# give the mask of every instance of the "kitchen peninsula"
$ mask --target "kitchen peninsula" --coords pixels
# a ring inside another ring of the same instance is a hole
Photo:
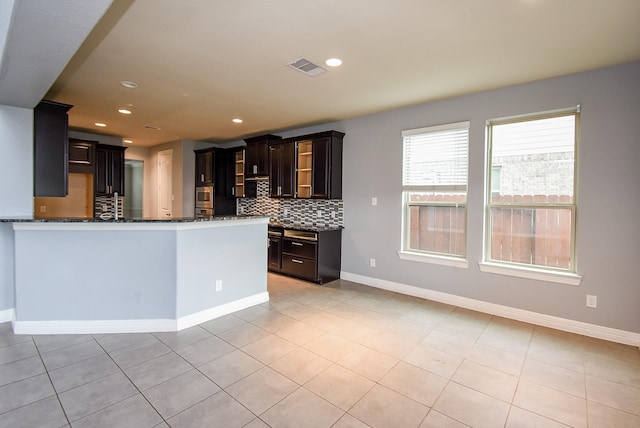
[[[93,220],[2,220],[12,223],[14,244],[15,333],[31,334],[140,332],[177,331],[238,310],[268,301],[267,282],[267,231],[268,217],[230,216],[207,219],[133,220],[107,221]]]

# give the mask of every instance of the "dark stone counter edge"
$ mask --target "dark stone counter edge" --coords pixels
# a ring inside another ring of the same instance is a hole
[[[0,219],[0,222],[25,223],[27,222],[32,223],[187,223],[200,222],[249,219],[268,219],[268,216],[246,216],[216,216],[208,218],[203,218],[183,217],[167,219],[149,218],[136,218],[112,220],[114,219],[103,220],[98,218],[62,218],[40,219]]]

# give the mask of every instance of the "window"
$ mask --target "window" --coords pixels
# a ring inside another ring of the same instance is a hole
[[[400,255],[403,259],[403,253],[425,256],[429,255],[464,258],[466,254],[466,214],[468,167],[469,122],[463,122],[446,125],[403,131],[403,206],[404,214],[402,248]]]
[[[489,152],[487,170],[490,174],[488,181],[485,244],[485,261],[512,267],[569,273],[575,273],[575,222],[576,216],[575,187],[578,108],[524,117],[488,121],[487,126]]]

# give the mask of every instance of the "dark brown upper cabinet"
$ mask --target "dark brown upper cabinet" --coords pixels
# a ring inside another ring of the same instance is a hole
[[[235,148],[233,149],[229,149],[225,151],[227,162],[226,169],[227,173],[226,182],[226,196],[231,197],[236,197],[240,198],[245,197],[245,175],[244,177],[245,169],[245,152],[244,148]]]
[[[95,174],[94,178],[95,186],[95,196],[110,196],[117,192],[119,196],[124,196],[124,152],[127,147],[98,144],[96,147],[95,168]]]
[[[288,173],[279,172],[280,177],[270,173],[270,179],[276,181],[277,185],[271,184],[271,196],[288,197],[293,197],[301,199],[342,199],[342,143],[344,136],[343,132],[331,131],[326,131],[283,140],[288,143],[295,143],[295,152],[292,163],[281,162],[280,169]],[[293,190],[289,192],[281,189],[288,189],[289,179],[293,184]],[[288,172],[291,164],[293,165],[293,178],[289,178]],[[272,159],[272,170],[276,170]],[[271,147],[279,146],[273,143]]]
[[[336,131],[328,131],[320,133],[302,136],[295,138],[296,150],[296,198],[337,199],[342,199],[342,151],[344,134]]]
[[[290,198],[294,197],[295,185],[295,142],[292,140],[283,140],[283,142],[269,145],[269,193],[271,198]]]
[[[267,134],[260,136],[245,139],[246,144],[245,151],[245,178],[265,177],[269,175],[269,144],[278,141],[282,138],[275,135]]]
[[[215,153],[213,149],[203,149],[194,151],[196,160],[195,165],[195,187],[212,186],[214,182]]]
[[[73,173],[94,174],[95,162],[95,150],[97,141],[83,140],[81,139],[69,138],[68,151],[69,173]]]
[[[68,194],[68,111],[73,107],[70,105],[43,100],[34,109],[34,197],[63,197]]]

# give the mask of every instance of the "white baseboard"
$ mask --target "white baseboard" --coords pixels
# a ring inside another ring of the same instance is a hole
[[[196,325],[234,312],[269,301],[269,296],[268,292],[264,292],[215,307],[199,312],[178,318],[177,323],[177,330],[179,331]]]
[[[12,307],[11,309],[8,309],[0,311],[0,323],[8,322],[10,321],[14,321],[15,311]]]
[[[176,320],[166,319],[144,319],[140,320],[62,320],[40,321],[16,321],[14,325],[14,334],[29,334],[33,335],[42,334],[99,334],[122,333],[161,332],[165,332],[176,331]]]
[[[378,288],[439,302],[498,316],[564,331],[624,344],[640,347],[640,334],[553,316],[510,307],[426,289],[390,281],[350,273],[342,271],[341,278],[347,280]]]
[[[41,321],[14,321],[14,334],[96,334],[119,333],[164,332],[175,332],[221,316],[265,302],[269,300],[268,291],[241,299],[176,319],[111,320],[63,320]],[[13,320],[13,309],[0,312],[0,318],[6,315],[8,321]]]

